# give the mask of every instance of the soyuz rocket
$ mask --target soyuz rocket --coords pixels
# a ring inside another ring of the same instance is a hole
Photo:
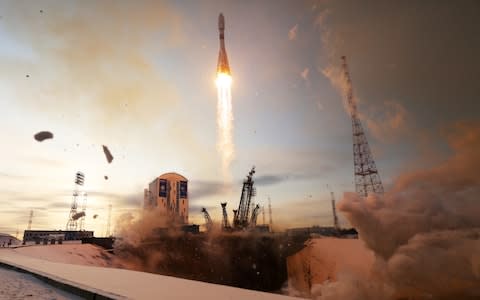
[[[225,27],[225,19],[222,13],[221,12],[218,18],[218,25],[219,35],[220,47],[218,60],[217,67],[217,74],[221,73],[231,75],[229,64],[225,47],[224,35]]]

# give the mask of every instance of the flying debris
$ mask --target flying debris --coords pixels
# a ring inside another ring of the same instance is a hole
[[[83,211],[76,213],[71,217],[73,221],[74,220],[78,220],[80,218],[85,216],[85,212]]]
[[[108,176],[106,174],[104,177],[105,180],[108,180]]]
[[[36,141],[41,142],[47,139],[51,139],[53,138],[53,134],[51,132],[47,131],[41,131],[34,135],[35,140],[38,140]]]
[[[94,214],[93,217],[93,219],[96,219],[98,216],[98,214]]]
[[[105,153],[106,158],[109,164],[110,163],[112,162],[114,157],[112,155],[110,151],[107,146],[103,145],[102,144],[104,155]]]

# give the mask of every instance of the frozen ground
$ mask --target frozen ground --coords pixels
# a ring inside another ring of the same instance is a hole
[[[193,299],[248,299],[275,300],[298,299],[284,296],[206,283],[142,272],[113,268],[91,266],[96,263],[105,264],[105,258],[97,257],[96,247],[89,245],[42,245],[13,249],[0,249],[0,261],[50,278],[68,284],[114,298],[143,299]]]
[[[54,288],[36,278],[31,275],[6,269],[0,267],[0,299],[46,299],[50,300],[59,299],[83,299],[76,296]]]

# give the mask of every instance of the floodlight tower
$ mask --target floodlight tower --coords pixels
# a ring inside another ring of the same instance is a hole
[[[77,230],[77,221],[80,215],[80,217],[85,217],[81,213],[77,213],[77,205],[78,207],[77,201],[80,196],[80,187],[84,185],[84,175],[81,171],[76,173],[75,182],[75,188],[73,192],[73,196],[71,208],[68,221],[67,220],[66,230],[69,230],[73,231]]]
[[[345,56],[341,56],[344,75],[347,88],[346,95],[349,110],[352,121],[353,143],[354,168],[355,184],[356,191],[361,197],[365,197],[370,193],[383,194],[384,189],[369,146],[367,139],[358,115],[356,103],[353,94],[353,89],[347,62]]]

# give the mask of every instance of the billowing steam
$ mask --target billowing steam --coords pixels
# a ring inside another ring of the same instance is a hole
[[[223,73],[219,73],[216,78],[217,94],[218,99],[217,108],[217,116],[218,134],[217,149],[221,155],[222,165],[222,175],[227,181],[231,179],[230,169],[230,165],[234,157],[233,128],[233,113],[231,91],[232,78],[229,74]]]
[[[339,208],[357,229],[360,237],[370,249],[374,251],[376,258],[370,278],[352,278],[348,276],[339,276],[338,282],[322,285],[320,299],[480,299],[480,155],[480,124],[464,123],[456,126],[449,139],[454,154],[445,162],[430,169],[407,173],[398,178],[391,189],[381,197],[370,195],[367,199],[360,198],[355,194],[347,194],[339,204]]]

